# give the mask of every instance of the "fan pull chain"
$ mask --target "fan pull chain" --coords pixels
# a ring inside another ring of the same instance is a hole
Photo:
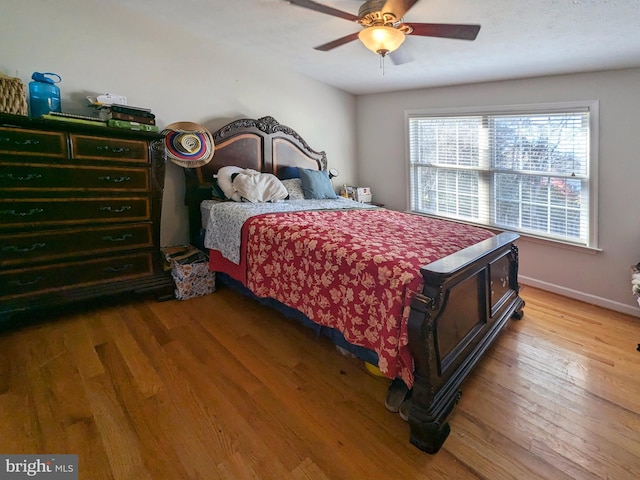
[[[380,67],[379,67],[382,71],[382,72],[383,77],[385,72],[384,69],[384,61],[385,57],[384,55],[380,55]]]

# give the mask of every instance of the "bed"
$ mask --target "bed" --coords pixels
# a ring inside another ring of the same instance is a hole
[[[403,379],[412,390],[411,405],[408,415],[411,443],[427,453],[437,453],[451,431],[447,419],[461,395],[461,384],[511,318],[522,318],[524,302],[519,295],[517,234],[506,232],[496,234],[476,227],[365,205],[320,206],[299,211],[293,204],[293,192],[272,211],[260,205],[230,237],[238,236],[239,252],[233,260],[207,236],[218,230],[209,212],[239,209],[238,203],[212,200],[213,177],[224,167],[246,168],[285,179],[298,166],[305,172],[327,172],[326,153],[311,149],[298,133],[269,116],[258,119],[239,119],[213,133],[216,149],[213,159],[203,167],[185,170],[191,243],[209,251],[210,269],[235,286],[291,314],[308,325],[328,330],[335,343],[369,362],[375,362],[386,377]],[[386,232],[387,240],[376,238],[377,231]],[[392,288],[402,292],[395,298]]]

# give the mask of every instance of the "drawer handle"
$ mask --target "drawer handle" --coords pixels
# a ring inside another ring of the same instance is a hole
[[[20,175],[15,175],[10,173],[8,174],[2,174],[1,173],[0,178],[7,178],[11,180],[26,181],[42,178],[42,175],[38,174],[28,174],[24,176]]]
[[[120,237],[106,236],[102,237],[102,240],[114,242],[120,242],[128,239],[133,237],[135,235],[126,233],[126,234],[121,235]]]
[[[102,146],[97,146],[96,149],[99,150],[104,151],[108,151],[112,153],[118,154],[128,152],[132,151],[131,150],[131,149],[124,147],[114,147],[106,145]]]
[[[100,207],[101,212],[102,211],[106,211],[114,213],[121,213],[125,211],[129,210],[133,207],[127,205],[120,207],[116,208],[109,206],[104,207]]]
[[[36,214],[43,213],[44,209],[39,208],[35,208],[28,211],[18,211],[11,209],[13,210],[2,210],[1,209],[0,214],[7,215],[17,216],[19,217],[30,216]]]
[[[9,285],[16,286],[29,286],[34,285],[44,280],[44,277],[40,276],[39,276],[31,280],[24,281],[22,280],[12,280],[8,282]]]
[[[11,245],[3,247],[2,250],[4,252],[8,252],[23,253],[33,251],[40,248],[43,248],[47,245],[44,243],[35,243],[28,247],[20,247]]]
[[[127,270],[133,267],[133,264],[128,263],[130,264],[126,264],[116,267],[107,267],[103,269],[104,271],[112,273],[119,273]]]
[[[36,139],[27,139],[23,141],[12,140],[12,138],[8,137],[1,137],[0,141],[4,143],[12,143],[16,145],[36,145],[40,144],[40,141]]]
[[[101,180],[114,183],[118,183],[127,182],[131,180],[131,176],[110,177],[112,176],[101,176],[97,179]]]

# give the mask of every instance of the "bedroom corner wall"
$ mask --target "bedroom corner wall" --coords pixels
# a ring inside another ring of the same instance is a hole
[[[177,26],[177,22],[168,23],[142,15],[134,9],[123,8],[113,2],[61,0],[4,0],[0,17],[0,73],[19,77],[27,85],[33,71],[58,73],[63,79],[60,84],[63,112],[89,115],[86,96],[107,93],[127,95],[129,104],[152,108],[160,127],[176,121],[193,121],[203,124],[212,131],[237,118],[257,118],[268,115],[297,131],[313,149],[326,151],[330,166],[339,169],[341,182],[354,183],[356,177],[355,96],[310,79],[277,65],[258,47],[253,54],[236,50],[233,46],[207,40]],[[188,242],[188,227],[184,199],[184,183],[182,169],[168,162],[163,203],[161,245],[181,244]]]
[[[640,109],[640,69],[630,69],[457,86],[362,96],[357,97],[357,117],[359,152],[359,183],[371,186],[375,199],[396,210],[407,210],[406,176],[407,154],[405,136],[405,111],[426,108],[467,107],[556,102],[578,100],[599,100],[599,246],[603,251],[595,253],[568,249],[553,243],[536,241],[522,237],[518,242],[520,258],[520,282],[640,317],[638,305],[631,293],[630,266],[640,261],[640,211],[638,197],[640,190],[640,138],[637,125],[637,113]]]

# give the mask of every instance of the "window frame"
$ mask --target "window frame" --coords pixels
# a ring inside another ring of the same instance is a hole
[[[581,101],[551,102],[543,103],[465,107],[439,108],[405,110],[405,178],[407,211],[417,214],[434,216],[454,221],[462,220],[413,210],[412,207],[410,119],[420,117],[497,115],[510,114],[520,115],[550,114],[576,111],[581,109],[589,111],[588,179],[589,199],[588,206],[589,210],[588,215],[589,231],[586,245],[568,240],[519,231],[522,236],[584,249],[599,250],[598,243],[598,207],[599,129],[599,100],[583,100]],[[499,227],[482,224],[477,225],[499,231]],[[474,223],[465,220],[464,223]]]

